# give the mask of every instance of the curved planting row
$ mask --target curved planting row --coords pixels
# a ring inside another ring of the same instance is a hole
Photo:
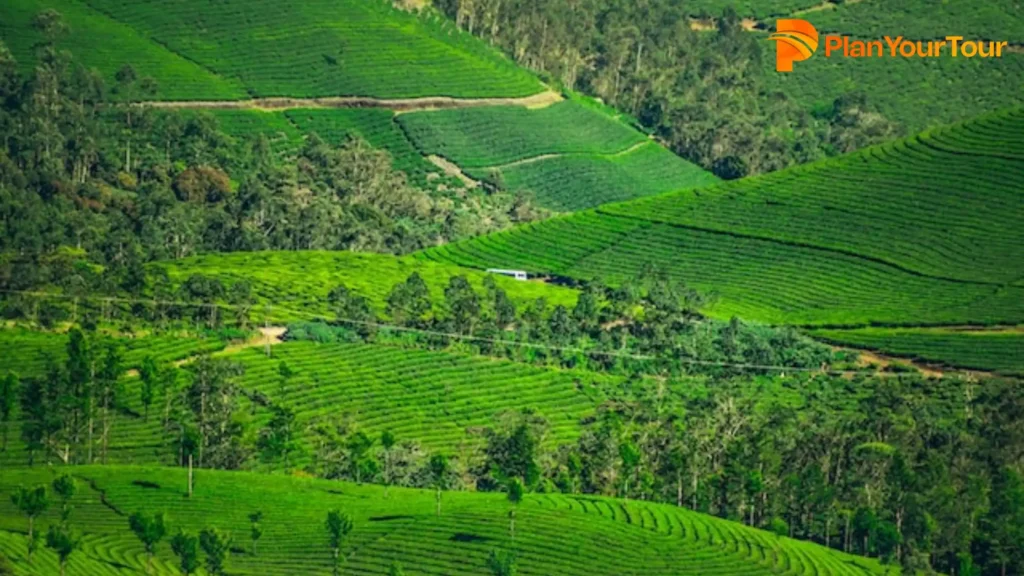
[[[945,329],[898,329],[864,328],[855,330],[814,330],[809,335],[842,345],[879,350],[896,355],[910,357],[921,361],[938,363],[959,367],[1017,375],[1024,375],[1024,330],[1011,329],[1007,331],[991,330],[974,331]]]
[[[783,244],[773,241],[691,229],[602,214],[589,213],[554,220],[429,250],[419,257],[479,267],[496,266],[503,262],[532,271],[542,271],[577,278],[597,278],[615,284],[630,280],[651,265],[713,297],[708,313],[723,318],[733,316],[779,324],[822,325],[982,323],[1017,322],[1024,318],[1024,292],[1021,288],[970,284],[915,275],[885,264],[827,250]]]
[[[250,474],[198,471],[194,497],[184,499],[185,475],[182,469],[91,467],[74,470],[84,485],[73,502],[72,523],[86,533],[81,550],[71,556],[78,575],[112,574],[143,569],[145,558],[141,545],[127,529],[126,512],[166,512],[172,531],[182,528],[194,532],[210,525],[235,536],[227,568],[232,574],[330,574],[331,556],[322,522],[328,510],[340,509],[352,515],[355,528],[341,546],[345,574],[387,574],[392,563],[400,563],[407,573],[470,576],[486,573],[486,562],[491,550],[515,547],[519,574],[610,575],[767,574],[845,575],[881,573],[883,568],[871,560],[852,557],[817,545],[783,538],[738,524],[670,506],[596,498],[528,494],[517,512],[514,544],[509,538],[506,500],[502,493],[444,493],[441,516],[436,516],[433,492],[393,488],[386,498],[381,487],[265,475],[256,483]],[[17,552],[25,537],[11,533],[25,525],[5,498],[0,501],[0,547],[8,551],[26,574],[42,574],[23,564]],[[0,479],[0,491],[48,480],[52,472],[21,469]],[[261,509],[263,534],[254,553],[248,540],[249,512]],[[173,558],[165,542],[157,546],[154,574],[173,574]],[[53,565],[52,554],[39,552],[39,569]],[[57,521],[57,513],[50,511],[36,525],[42,527]],[[99,503],[101,492],[107,505]]]
[[[498,168],[496,172],[483,169],[469,171],[470,176],[483,180],[494,180],[499,177],[502,185],[511,190],[531,192],[540,204],[553,210],[566,212],[585,209],[603,204],[639,198],[677,189],[692,188],[717,182],[717,177],[651,141],[633,147],[623,152],[611,155],[560,155]]]
[[[693,187],[718,181],[714,175],[676,156],[635,129],[586,101],[568,100],[536,111],[520,107],[490,107],[401,114],[396,119],[421,153],[442,156],[458,165],[472,177],[509,190],[531,194],[542,206],[559,211],[579,210],[610,202],[636,198],[676,189]]]
[[[416,146],[425,153],[443,156],[465,169],[497,166],[546,154],[614,154],[644,141],[646,136],[627,125],[578,101],[568,100],[535,110],[514,106],[502,106],[419,112],[398,115],[397,120]]]
[[[1012,155],[1024,153],[1024,112],[1018,109],[819,163],[692,191],[683,191],[600,207],[591,211],[427,250],[419,257],[484,268],[507,262],[528,270],[581,278],[599,277],[616,284],[632,277],[647,264],[654,264],[678,279],[718,296],[710,313],[780,323],[816,325],[1014,323],[1024,317],[1024,294],[1018,285],[1004,286],[1021,280],[1019,246],[1024,245],[1024,208],[1018,184],[1024,177],[1024,160]]]
[[[108,86],[115,85],[115,74],[124,64],[131,64],[140,77],[152,77],[158,79],[161,96],[171,99],[241,99],[247,96],[242,83],[235,78],[224,77],[139,33],[132,26],[76,0],[5,0],[0,6],[0,39],[10,50],[25,71],[30,71],[35,64],[38,43],[45,41],[43,33],[35,29],[31,23],[36,14],[45,9],[53,9],[62,14],[69,27],[66,36],[59,41],[60,48],[71,52],[77,62],[89,69],[96,69],[102,74]]]
[[[321,344],[298,342],[276,346],[269,360],[261,350],[251,349],[237,357],[247,367],[241,385],[264,394],[275,404],[291,408],[301,422],[322,418],[342,418],[374,438],[387,429],[399,439],[417,441],[427,450],[450,450],[463,441],[483,441],[472,432],[493,425],[502,412],[532,407],[549,422],[548,440],[554,443],[572,442],[578,435],[581,418],[593,413],[601,385],[614,383],[615,379],[591,373],[529,367],[517,363],[449,353],[361,344]],[[280,362],[285,362],[295,375],[284,382],[279,373]]]
[[[212,3],[189,0],[175,2],[111,0],[86,0],[89,10],[68,10],[67,19],[72,31],[80,25],[79,12],[87,12],[90,18],[102,18],[127,31],[117,35],[95,34],[95,40],[80,52],[94,52],[93,56],[82,55],[89,64],[102,54],[110,59],[103,68],[112,71],[126,63],[125,56],[141,43],[162,46],[195,69],[212,71],[224,84],[245,87],[229,95],[196,84],[193,92],[177,91],[173,85],[177,75],[163,74],[167,68],[143,69],[142,73],[153,73],[166,97],[185,99],[243,98],[248,95],[305,97],[355,95],[379,97],[455,96],[462,97],[511,97],[532,95],[543,90],[540,82],[487,45],[432,14],[418,15],[395,8],[390,2],[350,0],[303,2],[277,2],[266,0]],[[65,1],[43,5],[63,12]],[[92,50],[96,43],[108,45],[106,50]]]
[[[967,281],[1003,282],[1020,277],[1019,245],[1024,245],[1024,208],[1019,185],[1024,176],[1024,115],[1018,112],[998,115],[999,132],[992,132],[992,118],[935,132],[943,136],[943,148],[929,146],[930,134],[871,148],[842,158],[704,189],[699,194],[680,192],[602,208],[603,212],[666,223],[737,233],[844,251],[884,261],[919,273]],[[1000,156],[974,154],[977,141],[989,141],[1004,153]],[[957,138],[965,140],[961,151]]]

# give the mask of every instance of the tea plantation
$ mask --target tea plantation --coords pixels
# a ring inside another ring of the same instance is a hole
[[[486,107],[401,114],[395,118],[422,154],[436,154],[454,162],[472,177],[509,190],[531,193],[540,205],[558,211],[574,211],[612,202],[716,182],[714,175],[674,155],[631,126],[585,100],[573,99],[535,110],[519,107]]]
[[[876,561],[853,556],[672,506],[594,497],[528,494],[518,508],[514,543],[509,540],[505,494],[455,492],[443,494],[440,516],[436,515],[433,491],[393,488],[387,496],[382,487],[272,475],[198,470],[193,498],[185,498],[186,472],[180,468],[108,467],[71,468],[80,486],[72,502],[71,525],[83,533],[81,549],[71,554],[67,573],[84,575],[133,574],[145,572],[145,549],[128,529],[127,514],[166,512],[171,535],[180,528],[194,533],[213,526],[234,537],[226,566],[230,574],[331,574],[331,555],[324,523],[328,510],[339,509],[351,515],[354,529],[342,543],[342,574],[386,574],[395,562],[409,574],[477,575],[487,573],[487,557],[493,549],[515,549],[519,574],[540,576],[554,573],[570,575],[801,574],[837,575],[882,574],[884,569]],[[57,558],[45,547],[38,551],[31,566],[24,562],[26,520],[16,513],[6,495],[19,486],[49,482],[56,471],[38,468],[11,470],[0,479],[0,549],[15,562],[21,575],[54,574]],[[154,574],[177,574],[176,561],[166,541],[156,545]],[[254,554],[250,545],[248,513],[261,510],[264,533]],[[35,523],[42,528],[59,520],[57,511],[51,509]]]
[[[635,200],[424,251],[422,258],[479,267],[504,266],[579,278],[601,277],[615,283],[629,279],[647,263],[656,264],[674,277],[717,295],[711,314],[756,319],[774,323],[832,325],[885,324],[1018,323],[1024,315],[1023,291],[1011,284],[1022,277],[1017,249],[1024,241],[1019,223],[1024,216],[1018,183],[1024,170],[1024,112],[1019,108],[830,160],[754,178]]]
[[[395,285],[406,280],[415,271],[426,281],[434,302],[444,301],[443,291],[452,275],[465,275],[476,290],[481,292],[485,273],[449,265],[426,262],[413,258],[367,253],[312,251],[262,252],[213,254],[154,264],[165,269],[173,283],[182,283],[195,273],[218,279],[227,287],[239,280],[249,281],[258,302],[253,315],[262,318],[265,309],[276,322],[304,319],[317,314],[330,316],[325,296],[340,283],[367,299],[372,308],[382,312],[388,296]],[[552,306],[562,304],[570,307],[575,303],[576,290],[535,282],[521,282],[505,276],[493,275],[496,284],[504,289],[516,305],[524,305],[542,297]]]
[[[922,361],[1014,375],[1024,375],[1024,332],[1018,329],[977,331],[935,328],[931,329],[902,329],[864,328],[853,330],[816,330],[809,332],[813,336],[837,344],[885,351],[886,353],[913,358]]]
[[[135,65],[140,75],[157,79],[160,98],[186,100],[236,99],[251,96],[289,96],[304,97],[354,95],[378,97],[456,96],[469,98],[526,96],[542,91],[541,82],[491,48],[436,17],[418,15],[395,8],[390,2],[349,0],[307,2],[237,1],[202,3],[195,0],[155,1],[96,0],[76,1],[16,0],[0,4],[0,36],[26,67],[33,61],[33,47],[42,37],[29,26],[32,17],[45,7],[60,11],[72,29],[64,45],[88,66],[98,68],[112,85],[114,72],[126,63]]]

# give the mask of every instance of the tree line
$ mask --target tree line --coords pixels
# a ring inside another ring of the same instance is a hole
[[[594,96],[635,117],[642,126],[660,137],[674,152],[727,179],[776,170],[901,136],[902,128],[879,113],[863,93],[851,92],[813,111],[805,110],[781,92],[770,91],[763,79],[762,44],[756,35],[744,30],[741,18],[730,5],[720,14],[703,14],[702,20],[714,20],[714,31],[693,31],[685,3],[667,0],[434,0],[433,4],[460,27],[501,48],[518,64],[535,70],[546,80]]]

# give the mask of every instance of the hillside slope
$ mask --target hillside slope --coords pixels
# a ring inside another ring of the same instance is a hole
[[[657,265],[674,277],[718,296],[711,314],[791,324],[926,324],[1019,322],[1024,315],[1024,291],[1010,284],[1024,276],[1017,249],[1024,241],[1024,204],[1018,183],[1024,173],[1024,112],[1017,109],[841,157],[760,177],[601,207],[595,210],[421,252],[422,258],[482,267],[518,267],[537,272],[621,282],[635,275],[646,263]]]
[[[131,533],[125,515],[138,511],[167,513],[172,533],[181,527],[194,533],[211,525],[236,536],[227,567],[231,574],[330,574],[331,556],[323,523],[328,510],[341,509],[353,516],[354,529],[341,545],[345,574],[387,574],[391,564],[397,562],[410,574],[480,575],[485,572],[489,551],[509,547],[506,495],[493,493],[444,493],[438,517],[432,491],[393,488],[387,497],[382,487],[297,478],[208,471],[197,472],[195,496],[184,499],[185,471],[180,468],[86,467],[71,469],[83,485],[73,501],[72,525],[84,532],[81,550],[72,554],[71,573],[80,575],[133,573],[145,567],[145,552]],[[556,574],[573,575],[798,574],[844,575],[883,573],[878,563],[671,506],[593,497],[528,494],[518,509],[514,544],[519,572],[525,576]],[[0,549],[10,556],[22,575],[50,574],[56,563],[50,551],[43,549],[32,567],[24,562],[24,519],[15,513],[8,498],[0,499]],[[19,484],[49,482],[52,471],[20,469],[3,475],[0,491],[8,494]],[[249,512],[261,509],[265,533],[254,556],[248,542]],[[166,542],[157,545],[154,574],[176,574],[174,559]],[[57,512],[47,513],[36,526],[57,522]]]
[[[212,3],[184,0],[170,2],[110,0],[14,0],[0,5],[0,37],[26,68],[33,64],[33,47],[42,37],[29,24],[38,11],[51,7],[62,14],[71,31],[57,45],[70,50],[87,66],[97,68],[112,85],[114,72],[125,64],[133,64],[140,77],[151,76],[159,83],[159,98],[178,100],[236,99],[251,96],[294,96],[301,97],[354,95],[379,97],[456,96],[460,97],[525,96],[544,90],[540,82],[483,43],[430,16],[421,17],[398,9],[383,0],[343,0],[308,2],[232,1]]]

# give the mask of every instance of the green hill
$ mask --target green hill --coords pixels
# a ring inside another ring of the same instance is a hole
[[[938,328],[908,329],[865,328],[853,330],[816,330],[809,332],[813,336],[837,344],[885,351],[890,354],[908,357],[922,361],[1008,374],[1024,375],[1024,331],[1017,329],[976,331]]]
[[[439,155],[455,163],[472,177],[515,191],[530,191],[541,205],[559,211],[579,210],[609,202],[625,200],[717,181],[712,174],[675,156],[640,132],[601,109],[580,100],[574,99],[537,110],[515,107],[493,107],[411,113],[397,116],[397,120],[414,144],[425,154]]]
[[[367,299],[372,309],[383,311],[388,296],[395,285],[406,280],[414,272],[419,273],[431,292],[432,301],[443,301],[443,291],[451,276],[464,275],[477,291],[482,291],[482,283],[486,273],[451,265],[426,262],[413,258],[368,253],[317,251],[265,251],[237,253],[213,254],[151,264],[165,269],[172,283],[179,285],[193,275],[198,274],[217,279],[227,286],[239,280],[249,281],[258,304],[256,315],[262,318],[265,302],[273,305],[269,312],[272,322],[308,319],[313,314],[330,316],[326,301],[327,294],[341,283]],[[564,305],[570,307],[575,304],[576,290],[538,282],[518,281],[502,275],[490,275],[517,305],[524,305],[544,297],[549,306]]]
[[[791,324],[865,324],[1016,323],[1024,316],[1021,288],[1009,285],[1023,275],[1016,248],[1024,241],[1019,223],[1024,217],[1016,183],[1024,167],[1024,140],[1020,139],[1024,115],[1019,109],[934,131],[832,160],[692,191],[681,191],[619,204],[424,251],[421,258],[479,267],[502,266],[580,278],[600,277],[618,283],[632,276],[648,263],[658,265],[672,276],[718,296],[711,314]]]
[[[58,45],[71,51],[85,65],[97,68],[112,85],[113,73],[125,64],[133,64],[140,76],[151,76],[159,82],[159,98],[178,100],[240,99],[249,96],[287,96],[304,97],[354,95],[392,98],[430,96],[452,96],[469,98],[526,96],[544,89],[538,80],[490,48],[439,19],[402,11],[383,1],[340,0],[331,2],[230,2],[203,3],[192,0],[130,2],[123,0],[14,0],[0,5],[0,36],[24,67],[33,65],[33,45],[42,38],[29,24],[38,11],[51,7],[62,14],[71,31]]]
[[[183,498],[187,475],[182,468],[83,467],[70,469],[79,479],[79,493],[73,500],[72,525],[83,532],[82,549],[70,555],[69,574],[127,574],[142,571],[146,562],[142,546],[128,530],[127,514],[137,511],[166,512],[172,532],[182,528],[195,533],[210,525],[234,535],[227,570],[233,574],[330,574],[331,554],[323,524],[328,510],[339,509],[352,515],[355,528],[342,545],[344,574],[387,574],[391,564],[398,561],[408,574],[476,575],[485,573],[489,551],[510,547],[505,495],[492,493],[444,493],[441,516],[436,516],[433,491],[394,488],[386,497],[382,487],[296,478],[198,470],[194,497]],[[514,546],[521,575],[736,574],[882,574],[878,563],[672,506],[595,497],[528,494],[517,512]],[[53,574],[57,560],[49,550],[42,549],[30,567],[24,558],[26,523],[6,497],[0,500],[0,549],[11,558],[20,575]],[[0,480],[0,491],[8,493],[20,484],[30,485],[49,481],[54,472],[40,468],[9,470]],[[173,556],[166,541],[157,545],[154,574],[177,574]],[[264,533],[254,556],[248,542],[249,512],[262,510]],[[58,521],[57,512],[48,512],[36,525],[43,528]]]

